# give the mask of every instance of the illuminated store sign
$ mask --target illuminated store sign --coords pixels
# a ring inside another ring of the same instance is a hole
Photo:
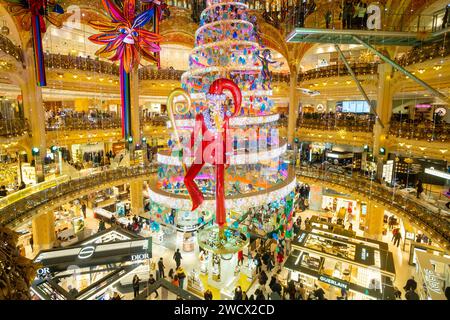
[[[319,281],[323,282],[336,287],[343,289],[348,290],[348,283],[345,282],[340,280],[334,279],[330,277],[324,275],[320,275],[318,278]]]
[[[303,233],[298,237],[297,241],[298,243],[303,244],[306,238],[307,234],[308,233]]]
[[[431,168],[427,168],[425,169],[425,173],[442,178],[449,180],[450,180],[450,174],[443,171],[441,171],[435,170],[432,166]]]
[[[144,253],[146,254],[140,254],[132,255],[131,257],[131,261],[140,261],[148,259],[150,259],[150,257],[148,253]]]
[[[81,259],[86,259],[91,258],[95,251],[95,247],[93,246],[88,246],[83,248],[82,248],[78,254],[78,258]]]

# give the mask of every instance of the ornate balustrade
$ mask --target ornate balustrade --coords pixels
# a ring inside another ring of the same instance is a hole
[[[11,56],[17,60],[19,62],[23,64],[24,62],[24,58],[22,49],[20,46],[16,46],[10,39],[5,36],[0,34],[0,51],[4,52],[6,54]]]
[[[4,119],[0,120],[0,136],[3,137],[9,138],[13,137],[20,136],[29,131],[29,125],[27,120],[22,118],[15,118],[11,119]]]
[[[425,232],[448,248],[450,247],[450,223],[448,217],[443,217],[443,213],[438,208],[434,210],[427,207],[413,197],[409,197],[395,189],[389,188],[376,182],[356,175],[350,176],[330,172],[310,167],[302,167],[296,172],[300,180],[310,179],[328,184],[337,185],[383,205],[397,213],[409,219]],[[103,171],[83,178],[68,180],[20,198],[0,208],[0,222],[11,227],[15,227],[33,215],[51,208],[57,205],[62,201],[69,201],[83,193],[93,192],[97,189],[116,183],[124,183],[133,179],[146,179],[156,172],[156,165],[149,166],[139,166]]]
[[[151,174],[156,173],[156,166],[136,166],[134,167],[123,167],[99,172],[82,178],[65,180],[61,183],[54,185],[52,184],[48,187],[26,196],[19,198],[1,207],[0,212],[0,224],[4,224],[10,227],[15,227],[19,225],[27,219],[38,213],[46,210],[46,206],[50,207],[55,204],[58,200],[63,201],[70,201],[70,199],[85,191],[93,192],[97,189],[116,183],[124,183],[133,179],[150,177]]]
[[[389,133],[391,135],[400,138],[408,139],[429,141],[430,142],[435,141],[446,142],[450,141],[450,124],[445,122],[441,122],[437,123],[432,121],[427,120],[413,121],[408,120],[406,121],[399,121],[391,120],[390,124]]]
[[[344,114],[336,114],[306,113],[299,116],[297,120],[297,127],[302,128],[320,130],[329,131],[327,130],[334,131],[342,130],[344,129],[349,132],[371,132],[375,123],[375,117],[371,115],[353,115],[349,116]]]

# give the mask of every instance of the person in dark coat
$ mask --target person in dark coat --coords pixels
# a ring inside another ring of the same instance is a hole
[[[177,250],[174,254],[173,259],[175,260],[176,264],[176,269],[180,268],[181,262],[182,257],[179,249],[177,249]]]
[[[212,292],[208,289],[204,292],[204,299],[207,300],[213,300],[213,296]]]
[[[411,289],[414,290],[418,289],[417,288],[417,282],[415,281],[413,276],[409,279],[408,279],[403,289],[407,292]]]
[[[140,280],[138,276],[138,275],[135,274],[133,278],[132,285],[133,285],[134,297],[135,299],[139,294]]]
[[[243,295],[242,291],[241,286],[237,286],[234,292],[234,299],[232,300],[241,300],[243,299]]]
[[[164,271],[165,267],[163,261],[163,259],[162,256],[158,262],[158,268],[160,275],[161,278],[165,278],[165,275]]]
[[[406,300],[420,300],[420,299],[419,295],[414,291],[416,290],[411,289],[410,290],[406,292],[405,296]]]
[[[259,284],[263,286],[265,286],[268,280],[268,278],[267,274],[263,271],[262,270],[259,276]]]
[[[266,300],[266,299],[263,292],[261,290],[257,289],[255,292],[256,297],[255,300]]]

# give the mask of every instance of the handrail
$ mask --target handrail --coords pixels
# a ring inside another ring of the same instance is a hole
[[[334,77],[350,75],[350,74],[344,65],[340,64],[334,64],[336,65],[331,65],[308,70],[298,74],[298,82],[308,81],[309,80],[321,78]],[[352,69],[356,75],[362,75],[377,74],[378,63],[373,62],[371,63],[355,63],[351,64]]]
[[[301,114],[297,120],[297,127],[302,128],[319,130],[326,131],[335,131],[345,129],[351,132],[365,132],[372,133],[375,122],[375,116],[371,115],[356,115],[348,116],[344,114],[340,117],[335,114],[307,113],[303,113],[305,114]]]
[[[389,131],[389,135],[391,135],[399,138],[419,140],[432,142],[435,141],[446,142],[450,141],[450,124],[445,122],[423,121],[417,122],[408,120],[400,121],[393,119],[391,119]]]
[[[69,176],[64,175],[54,179],[37,184],[15,192],[10,194],[4,198],[0,198],[0,210],[1,210],[12,204],[28,197],[36,193],[53,187],[69,180]]]
[[[10,119],[4,119],[0,120],[0,136],[3,137],[13,137],[22,135],[29,130],[28,120],[21,118],[12,118]]]
[[[442,218],[440,211],[434,212],[413,198],[406,197],[395,189],[390,189],[374,181],[363,178],[357,175],[348,176],[310,167],[302,167],[295,173],[301,178],[308,178],[338,185],[344,188],[378,202],[409,218],[426,231],[430,232],[433,238],[435,233],[439,239],[444,241],[445,246],[450,247],[450,222]],[[93,188],[97,186],[115,181],[146,177],[156,172],[156,165],[125,167],[105,171],[85,177],[65,181],[18,199],[0,210],[0,223],[15,226],[31,216],[46,205],[53,202],[58,198],[63,198],[68,201],[68,197],[84,189]]]
[[[20,46],[16,46],[9,38],[5,36],[0,34],[0,50],[16,59],[19,62],[24,63],[24,58],[22,49]]]

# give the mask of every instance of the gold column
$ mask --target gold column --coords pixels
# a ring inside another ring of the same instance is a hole
[[[33,217],[32,222],[32,231],[34,244],[33,249],[34,252],[38,252],[41,250],[51,249],[55,240],[55,220],[54,215],[52,211],[40,214]]]
[[[46,142],[45,119],[45,112],[42,97],[42,89],[36,85],[36,78],[32,49],[27,49],[25,57],[27,66],[25,72],[25,81],[22,86],[22,91],[25,117],[28,119],[32,136],[31,140],[32,148],[35,147],[39,148],[39,156],[35,156],[34,158],[36,165],[36,182],[41,182],[45,180],[44,171],[44,160],[46,153]]]
[[[386,138],[389,128],[389,124],[392,112],[393,97],[392,82],[391,76],[392,68],[390,65],[383,63],[378,66],[378,77],[377,102],[377,112],[380,119],[384,126],[384,128],[380,125],[378,121],[375,123],[373,133],[373,154],[378,157],[378,177],[381,178],[382,172],[382,165],[387,156],[387,151],[384,157],[378,154],[381,147],[385,147]]]
[[[377,240],[381,240],[383,228],[384,209],[385,208],[373,201],[370,201],[367,206],[368,212],[367,210],[367,215],[365,227],[365,236]]]
[[[132,214],[139,215],[144,213],[143,192],[143,182],[142,180],[138,180],[136,181],[130,182],[130,188],[131,206],[131,210]]]
[[[297,77],[298,75],[296,66],[291,66],[290,71],[290,78],[289,101],[289,105],[288,128],[288,143],[292,144],[294,139],[298,114],[298,102],[296,89],[297,85]]]

